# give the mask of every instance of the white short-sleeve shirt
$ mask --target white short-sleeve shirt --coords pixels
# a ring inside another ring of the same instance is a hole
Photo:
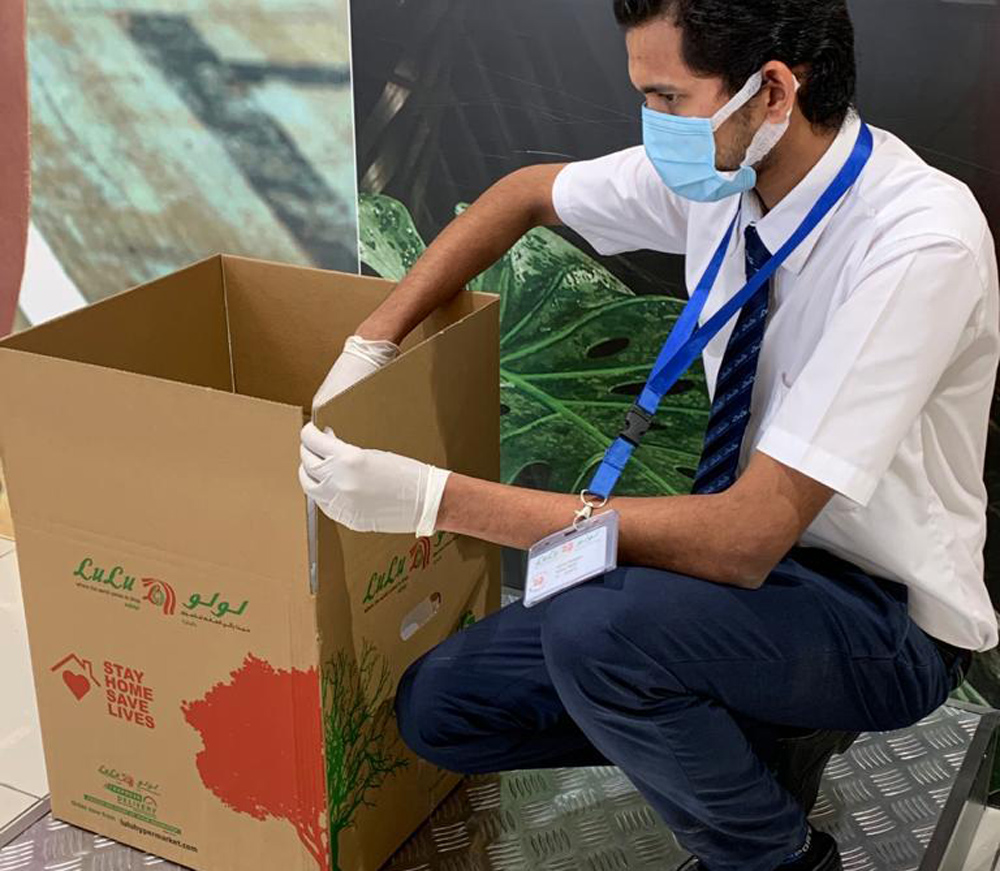
[[[873,127],[874,151],[861,177],[772,277],[771,301],[739,466],[742,472],[755,448],[831,487],[837,492],[802,535],[799,544],[824,548],[873,574],[907,584],[910,616],[925,632],[957,646],[982,651],[998,644],[998,625],[984,580],[987,493],[983,478],[989,412],[1000,355],[997,260],[987,221],[967,185],[929,166],[894,134]],[[568,164],[556,177],[552,200],[559,219],[605,255],[640,249],[685,254],[688,294],[697,284],[740,203],[736,196],[714,204],[683,200],[664,185],[639,145],[595,159]],[[742,215],[722,269],[699,320],[704,323],[745,284],[743,229],[752,222],[772,253],[788,239],[845,162],[857,138],[860,122],[852,113],[816,167],[764,217],[755,191],[742,194]],[[702,352],[711,396],[735,316]]]

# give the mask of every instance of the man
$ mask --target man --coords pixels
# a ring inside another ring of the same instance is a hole
[[[610,499],[621,518],[617,568],[529,609],[517,603],[452,637],[412,665],[400,681],[396,703],[402,738],[420,755],[457,772],[615,763],[627,774],[704,871],[841,869],[836,843],[807,820],[824,762],[862,730],[901,729],[936,709],[963,678],[971,653],[997,644],[997,622],[982,578],[986,496],[982,477],[989,408],[1000,352],[996,257],[985,219],[966,186],[928,166],[890,132],[866,129],[852,109],[855,75],[852,27],[844,0],[615,0],[615,14],[625,31],[631,80],[645,96],[643,145],[588,161],[525,168],[498,182],[443,232],[386,302],[357,329],[315,398],[316,405],[390,361],[407,332],[534,226],[564,223],[605,254],[644,248],[686,254],[689,293],[700,286],[717,249],[724,255],[699,322],[704,324],[780,251],[784,261],[767,283],[703,350],[713,410],[691,495]],[[311,424],[303,429],[301,482],[323,511],[353,528],[424,534],[438,528],[524,549],[572,521],[580,496],[534,491],[471,478],[397,455],[346,444]],[[785,246],[839,175],[861,165],[860,175],[788,255]]]

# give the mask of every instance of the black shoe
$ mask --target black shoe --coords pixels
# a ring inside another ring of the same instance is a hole
[[[844,871],[837,843],[833,836],[817,829],[810,824],[810,846],[806,853],[794,861],[777,866],[775,871]],[[705,865],[697,858],[692,856],[676,870],[679,871],[712,871]]]
[[[811,812],[816,801],[823,773],[830,758],[834,753],[844,753],[861,733],[836,730],[817,729],[796,735],[794,730],[787,730],[784,737],[754,745],[765,764],[774,774],[779,783],[794,796],[807,815]]]
[[[811,812],[816,802],[823,773],[833,753],[844,753],[861,733],[836,730],[816,730],[801,737],[782,738],[778,740],[779,751],[774,763],[775,777],[797,800],[807,815]]]

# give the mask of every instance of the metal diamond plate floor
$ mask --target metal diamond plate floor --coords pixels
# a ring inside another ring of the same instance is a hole
[[[618,871],[676,869],[688,856],[619,770],[607,767],[506,773],[467,778],[387,865],[385,871]],[[948,703],[912,727],[892,732],[862,734],[845,755],[834,756],[825,770],[819,797],[810,818],[816,827],[834,834],[840,846],[845,871],[934,871],[939,859],[929,861],[928,846],[939,827],[955,828],[958,804],[966,802],[975,772],[962,764],[983,718],[979,712]],[[58,821],[47,814],[0,851],[0,871],[126,871],[154,866],[167,871],[177,866]],[[965,794],[957,795],[946,820],[941,813],[954,786]],[[951,833],[938,831],[935,843],[942,844]]]

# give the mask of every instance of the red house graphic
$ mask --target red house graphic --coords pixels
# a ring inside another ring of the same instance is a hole
[[[100,682],[95,678],[90,660],[80,658],[75,654],[69,654],[53,666],[50,671],[55,672],[60,671],[64,683],[78,701],[88,694],[92,686],[100,686]],[[74,664],[78,671],[73,671],[68,668],[63,668],[68,664]]]

